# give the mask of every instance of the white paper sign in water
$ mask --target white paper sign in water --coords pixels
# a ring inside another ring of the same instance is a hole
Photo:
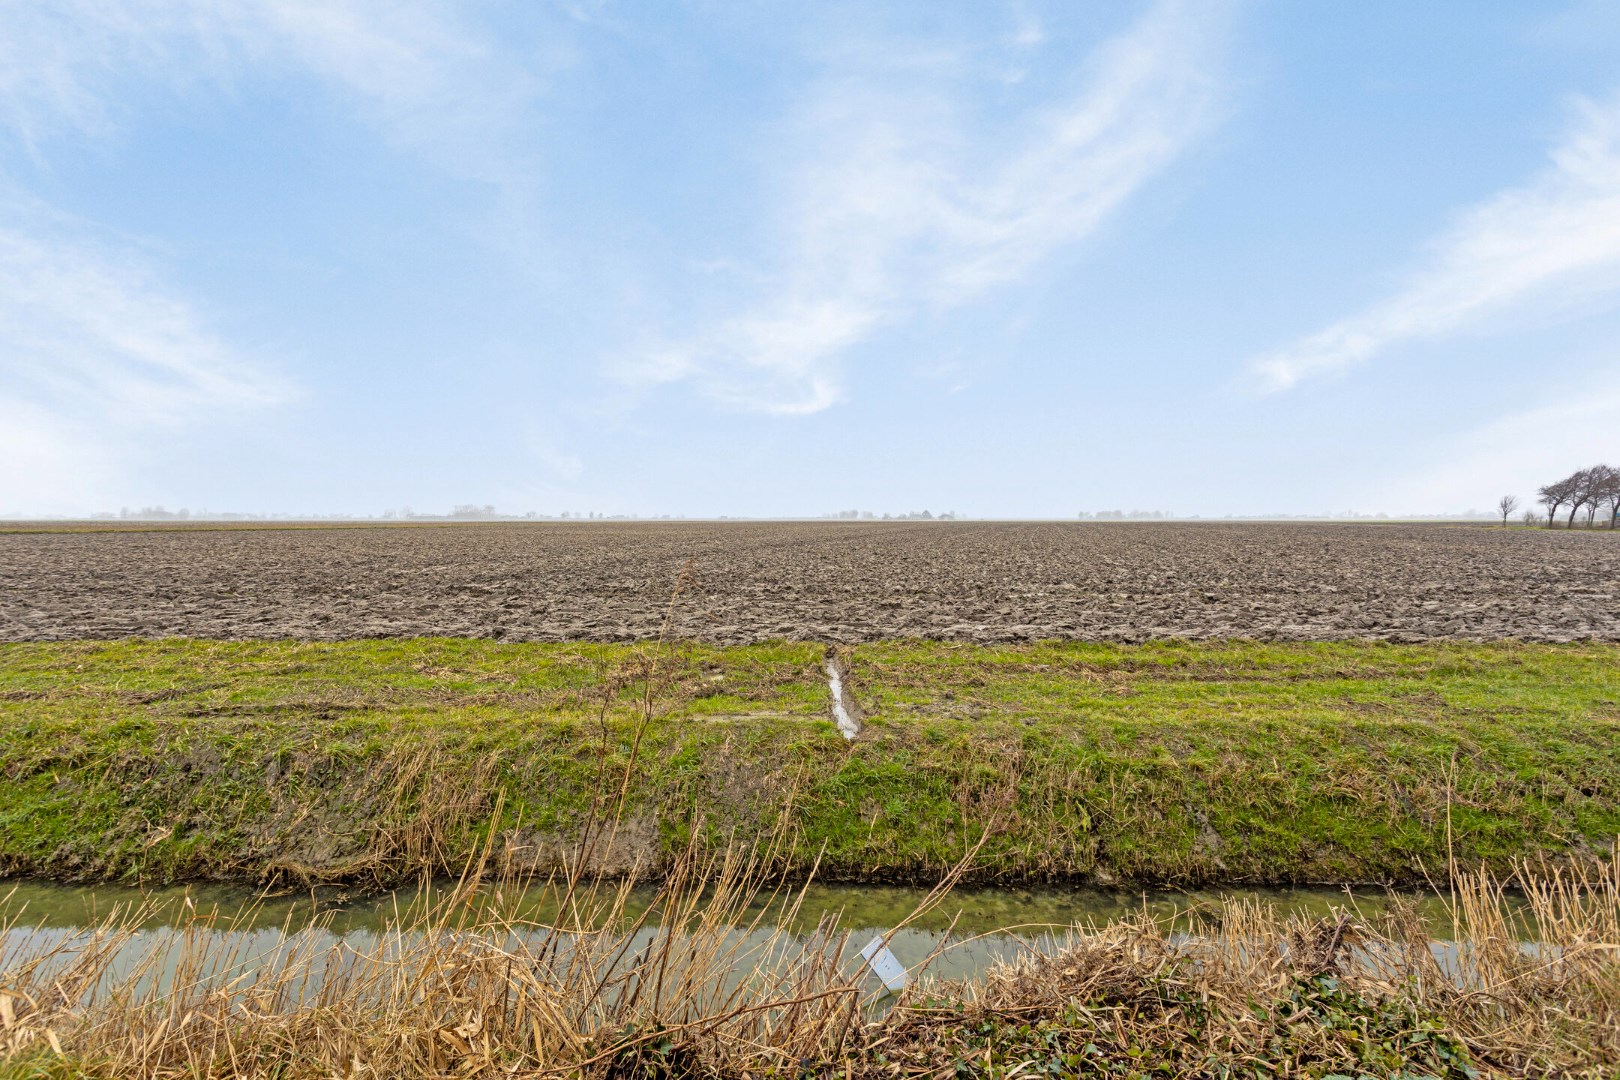
[[[884,944],[884,938],[880,935],[872,940],[861,952],[861,956],[878,976],[888,991],[897,993],[907,985],[907,974],[904,967]]]

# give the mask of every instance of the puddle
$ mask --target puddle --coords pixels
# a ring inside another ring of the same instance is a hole
[[[833,711],[837,727],[847,740],[854,740],[862,730],[860,709],[845,687],[845,679],[848,673],[846,662],[835,649],[828,649],[826,657],[826,668]]]

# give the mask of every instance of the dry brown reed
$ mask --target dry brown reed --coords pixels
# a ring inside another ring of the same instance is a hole
[[[735,850],[678,859],[652,904],[633,914],[628,882],[570,877],[529,885],[480,888],[476,866],[444,897],[398,913],[393,930],[364,940],[334,938],[319,924],[268,935],[245,932],[246,914],[227,920],[194,912],[171,932],[142,931],[151,910],[121,910],[87,932],[42,940],[6,927],[6,936],[29,944],[0,950],[0,1049],[13,1060],[108,1076],[544,1075],[550,1073],[613,1075],[775,1068],[792,1072],[799,1060],[835,1057],[856,1030],[869,989],[833,920],[823,919],[808,933],[790,933],[805,894],[765,878],[761,857]],[[538,908],[556,913],[544,923],[518,914]]]
[[[1020,1065],[1083,1075],[1254,1075],[1609,1076],[1620,1068],[1620,877],[1614,851],[1608,860],[1577,869],[1521,870],[1507,881],[1481,874],[1460,876],[1452,893],[1450,927],[1427,926],[1409,901],[1372,915],[1352,904],[1332,919],[1284,918],[1268,905],[1236,900],[1191,915],[1192,928],[1175,935],[1145,916],[1076,933],[1063,950],[998,966],[980,981],[938,988],[936,1000],[905,1003],[886,1018],[880,1038],[899,1074],[923,1075],[943,1060],[968,1062],[976,1075],[1008,1075]]]
[[[1459,879],[1448,940],[1436,940],[1409,904],[1371,915],[1350,906],[1330,920],[1286,919],[1265,905],[1237,900],[1197,913],[1176,932],[1145,916],[1072,931],[1049,952],[1034,949],[970,982],[918,982],[886,1011],[834,918],[795,932],[804,893],[765,878],[758,858],[733,852],[681,858],[650,907],[633,912],[626,884],[580,879],[481,889],[469,878],[438,899],[400,912],[388,933],[335,938],[317,926],[249,934],[240,923],[193,911],[170,931],[140,931],[152,911],[119,911],[93,930],[51,939],[8,933],[0,957],[0,1073],[134,1077],[526,1076],[965,1075],[1256,1075],[1358,1075],[1602,1075],[1620,1061],[1620,879],[1612,860],[1584,871],[1523,872],[1511,882],[1476,876]],[[552,918],[526,917],[540,890]]]

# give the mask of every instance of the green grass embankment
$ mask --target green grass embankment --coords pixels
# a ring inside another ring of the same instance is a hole
[[[855,648],[850,685],[869,716],[864,735],[849,744],[833,728],[819,645],[666,648],[627,796],[620,857],[656,860],[697,840],[756,839],[790,824],[786,862],[836,877],[925,880],[940,874],[992,825],[977,877],[1168,882],[1408,881],[1458,865],[1504,868],[1515,858],[1582,858],[1620,834],[1620,650],[1613,646],[1310,644],[1055,644],[984,648],[899,642]],[[646,645],[530,645],[435,639],[311,644],[166,641],[0,645],[0,872],[88,878],[395,881],[425,872],[457,872],[486,837],[499,804],[497,859],[545,866],[575,837],[602,784],[615,796],[644,713]]]

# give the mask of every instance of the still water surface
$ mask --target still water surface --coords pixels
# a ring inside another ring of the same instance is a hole
[[[171,946],[179,935],[206,935],[213,951],[237,957],[274,955],[290,935],[316,949],[345,944],[360,952],[371,949],[392,930],[412,922],[404,913],[419,911],[447,891],[441,886],[359,896],[328,888],[301,894],[266,895],[238,887],[198,885],[150,890],[114,885],[79,886],[27,880],[0,881],[0,962],[70,941],[114,916],[128,926],[131,912],[143,913],[134,946],[136,954]],[[1393,898],[1381,891],[1320,888],[1184,891],[980,888],[956,890],[940,905],[892,935],[889,946],[902,964],[913,969],[949,941],[953,946],[931,964],[930,973],[947,978],[973,976],[998,959],[1009,959],[1030,949],[1052,949],[1068,928],[1100,924],[1144,913],[1171,925],[1186,925],[1186,914],[1236,897],[1266,904],[1282,913],[1322,918],[1351,908],[1369,917],[1389,908]],[[925,897],[925,889],[887,886],[812,884],[790,929],[804,934],[829,915],[851,933],[852,951],[903,921]],[[503,913],[536,924],[549,924],[555,916],[555,903],[543,889],[514,903],[512,896],[501,897]],[[1446,940],[1451,922],[1443,897],[1410,893],[1437,939]],[[651,888],[633,890],[626,908],[631,919],[643,913],[657,895]],[[484,889],[481,900],[494,904],[494,892]]]

